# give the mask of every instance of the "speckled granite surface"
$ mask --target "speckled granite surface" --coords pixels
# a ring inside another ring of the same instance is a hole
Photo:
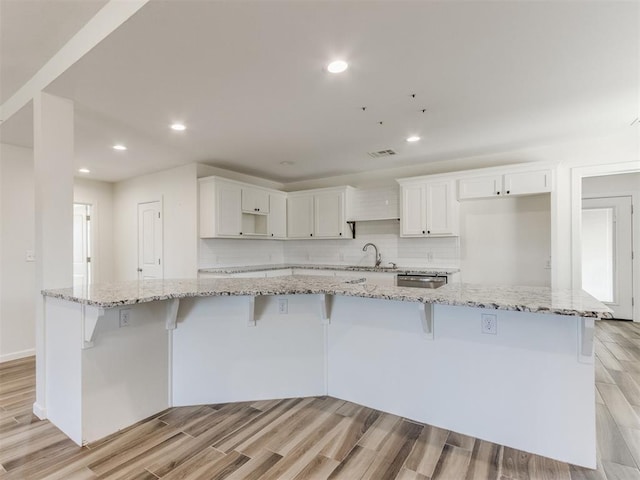
[[[327,270],[379,272],[409,274],[413,273],[428,274],[450,274],[459,272],[459,268],[438,268],[432,267],[428,268],[400,267],[395,268],[387,267],[379,267],[356,265],[325,265],[313,264],[309,265],[299,264],[268,264],[264,265],[240,266],[209,268],[199,269],[199,273],[207,273],[228,274],[274,270],[278,270],[294,268],[299,269]]]
[[[204,296],[318,294],[325,294],[451,305],[589,317],[610,318],[611,314],[607,307],[583,291],[558,290],[542,287],[485,286],[469,284],[449,284],[435,290],[375,285],[363,283],[350,283],[348,278],[294,275],[274,278],[235,278],[132,281],[86,287],[43,291],[43,295],[80,303],[107,308],[166,299]]]

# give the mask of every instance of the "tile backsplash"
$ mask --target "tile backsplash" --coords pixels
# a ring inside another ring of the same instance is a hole
[[[402,266],[425,267],[459,267],[460,252],[459,237],[410,238],[399,238],[399,222],[395,220],[357,222],[357,239],[339,240],[286,240],[204,239],[199,242],[199,268],[245,265],[290,263],[301,264],[373,265],[375,261],[373,249],[369,248],[367,252],[361,250],[367,242],[375,243],[382,256],[382,265],[387,266],[390,261]]]

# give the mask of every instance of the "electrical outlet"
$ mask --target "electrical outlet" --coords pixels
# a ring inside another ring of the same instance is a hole
[[[125,327],[130,325],[130,321],[131,309],[121,309],[119,312],[119,326],[121,327]]]
[[[287,314],[288,312],[288,300],[285,298],[279,298],[278,301],[278,313],[281,314]]]
[[[497,316],[494,314],[481,314],[481,332],[484,334],[490,334],[497,335]]]

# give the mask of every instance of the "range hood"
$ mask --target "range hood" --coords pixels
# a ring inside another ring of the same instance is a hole
[[[399,185],[394,186],[371,188],[357,188],[354,192],[353,206],[350,217],[348,220],[352,222],[390,220],[399,220]]]

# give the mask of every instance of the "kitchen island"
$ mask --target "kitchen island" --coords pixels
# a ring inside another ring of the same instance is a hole
[[[272,278],[159,280],[45,291],[45,326],[44,385],[39,385],[35,411],[48,418],[78,444],[90,443],[169,407],[276,398],[329,395],[486,440],[587,467],[595,467],[595,405],[593,353],[593,320],[610,316],[608,309],[585,293],[530,287],[491,287],[454,283],[433,291],[359,283],[357,278],[294,276]],[[489,333],[482,333],[482,325],[489,326]]]

